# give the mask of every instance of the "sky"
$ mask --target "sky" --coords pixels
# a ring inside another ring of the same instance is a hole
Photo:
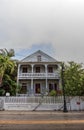
[[[40,49],[41,50],[53,57],[57,60],[62,61],[67,61],[84,62],[84,0],[0,0],[0,48],[6,48],[8,49],[13,48],[15,51],[16,58],[19,59],[23,58],[26,56],[31,54],[36,51]]]

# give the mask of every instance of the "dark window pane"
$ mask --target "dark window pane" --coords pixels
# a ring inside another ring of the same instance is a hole
[[[55,82],[54,87],[54,88],[57,92],[57,84]]]
[[[22,71],[23,73],[27,73],[27,67],[23,67]]]
[[[53,68],[52,67],[48,67],[48,71],[49,73],[53,73]]]
[[[36,84],[35,87],[35,92],[36,94],[40,94],[41,90],[40,89],[40,84]]]
[[[36,73],[40,73],[40,67],[36,67]]]
[[[49,86],[49,91],[50,93],[53,89],[53,84],[50,83]]]

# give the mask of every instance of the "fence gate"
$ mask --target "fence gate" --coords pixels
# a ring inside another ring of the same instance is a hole
[[[2,98],[0,98],[0,110],[3,110],[4,108],[4,103]]]

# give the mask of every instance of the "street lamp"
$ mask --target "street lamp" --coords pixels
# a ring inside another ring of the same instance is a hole
[[[65,90],[64,77],[64,64],[62,64],[62,85],[63,93],[63,97],[64,105],[63,112],[68,112],[66,104],[66,103]]]

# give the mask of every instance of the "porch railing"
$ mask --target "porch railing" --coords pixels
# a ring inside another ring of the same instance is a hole
[[[21,73],[18,75],[19,79],[32,78],[47,78],[45,77],[50,78],[58,78],[58,80],[60,76],[59,72],[55,72],[57,73],[46,73],[48,74],[44,73]]]

